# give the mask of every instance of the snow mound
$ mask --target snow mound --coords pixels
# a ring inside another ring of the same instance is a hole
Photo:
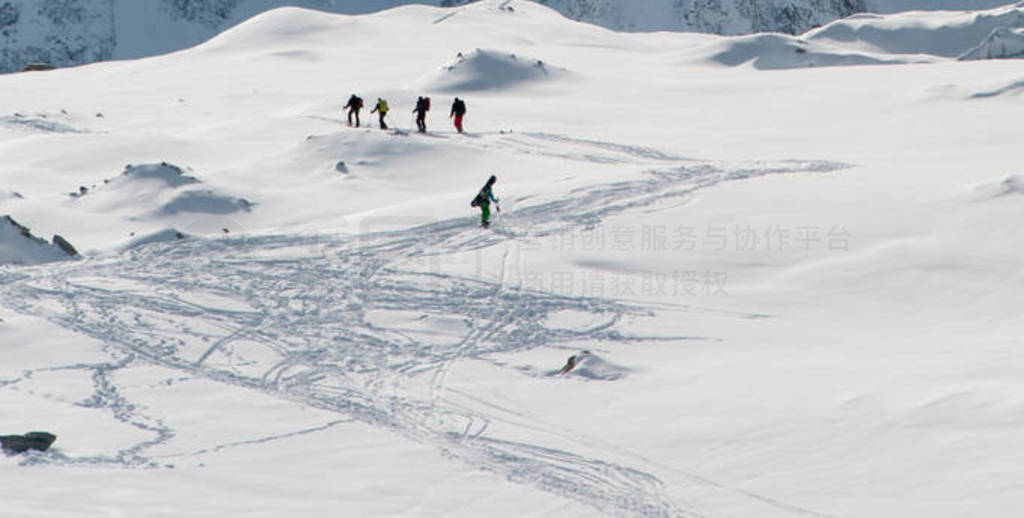
[[[164,162],[157,164],[131,165],[127,166],[121,178],[110,182],[115,185],[121,183],[151,180],[155,180],[169,187],[176,188],[186,185],[200,183],[199,180],[194,177],[186,175],[180,167]]]
[[[1015,5],[980,11],[967,11],[911,12],[882,16],[856,16],[836,21],[806,33],[803,37],[811,41],[834,44],[853,50],[894,54],[922,54],[952,58],[965,55],[973,51],[986,52],[984,42],[996,34],[1014,34],[1013,29],[1024,28],[1024,2]],[[992,57],[1011,57],[995,52]],[[1003,50],[999,47],[991,50]]]
[[[171,242],[187,238],[189,236],[173,228],[168,228],[132,238],[126,243],[117,248],[121,251],[126,251],[138,248],[147,245],[155,243],[162,243]]]
[[[107,212],[115,211],[134,206],[145,206],[152,207],[175,195],[180,187],[202,183],[196,178],[185,174],[180,167],[164,162],[159,163],[138,165],[128,165],[120,176],[104,179],[102,185],[82,186],[69,194],[81,208]]]
[[[49,243],[42,239],[32,235],[29,229],[18,223],[8,215],[0,218],[0,264],[17,264],[21,265],[38,264],[63,260],[70,257],[57,244]]]
[[[1024,28],[998,27],[983,41],[977,46],[960,55],[959,60],[999,59],[1024,57]]]
[[[490,49],[477,49],[467,54],[460,53],[453,62],[430,74],[420,84],[422,90],[453,93],[506,89],[532,83],[544,82],[568,76],[568,71],[562,68],[552,66],[541,60],[519,55],[514,53]]]
[[[587,350],[583,350],[570,357],[566,365],[556,374],[583,378],[596,381],[614,381],[624,378],[632,371],[628,368],[614,364],[602,358]]]
[[[251,210],[251,203],[247,200],[219,194],[209,190],[201,191],[194,190],[183,192],[174,197],[171,201],[163,205],[162,211],[169,214],[176,214],[182,212],[216,214],[228,214],[241,211],[247,212]]]
[[[976,187],[975,192],[979,199],[995,199],[1013,195],[1024,195],[1024,177],[1017,175],[1009,175],[997,182],[983,184]]]
[[[829,45],[817,44],[800,38],[779,34],[761,34],[724,39],[711,45],[711,54],[708,59],[713,62],[728,66],[737,66],[749,63],[755,68],[765,70],[787,69],[820,66],[835,66],[868,65],[924,62],[933,61],[923,57],[909,58],[859,52]]]
[[[226,214],[251,210],[253,204],[245,199],[225,195],[208,188],[181,188],[202,183],[197,177],[187,175],[180,167],[164,162],[157,164],[129,165],[119,177],[104,180],[101,187],[94,186],[90,188],[81,185],[78,191],[70,193],[72,198],[81,199],[80,203],[95,210],[109,211],[130,210],[134,219],[146,213],[151,216],[172,215],[181,213]]]

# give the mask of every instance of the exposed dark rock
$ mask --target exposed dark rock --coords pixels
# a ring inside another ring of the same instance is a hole
[[[23,72],[36,71],[44,71],[51,70],[55,69],[55,67],[46,63],[28,63],[22,70]]]
[[[78,255],[77,251],[66,239],[59,235],[55,234],[52,240],[53,244],[57,246],[69,256],[73,257]]]
[[[34,431],[21,435],[6,435],[0,436],[0,442],[3,450],[9,453],[22,453],[31,449],[41,451],[46,451],[56,441],[56,436],[50,433]]]

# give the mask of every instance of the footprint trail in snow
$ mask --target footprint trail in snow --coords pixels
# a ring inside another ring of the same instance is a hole
[[[448,456],[514,481],[575,500],[609,514],[629,516],[702,516],[695,508],[672,502],[659,479],[637,467],[615,463],[585,444],[576,452],[510,440],[488,429],[499,416],[482,404],[469,409],[443,400],[445,375],[454,362],[538,348],[629,340],[640,341],[655,337],[625,336],[616,328],[622,316],[651,314],[652,309],[606,299],[560,295],[505,286],[501,283],[405,266],[412,261],[539,238],[567,227],[593,226],[606,217],[649,206],[726,182],[775,174],[832,172],[846,167],[838,163],[804,161],[734,166],[689,162],[654,150],[541,134],[514,137],[534,141],[551,141],[581,149],[578,157],[662,162],[639,179],[577,189],[571,195],[516,207],[494,232],[482,232],[467,218],[443,221],[404,230],[358,236],[266,236],[241,239],[197,240],[144,247],[122,257],[44,266],[27,270],[0,270],[0,302],[20,312],[40,316],[101,341],[117,353],[123,366],[139,359],[181,372],[335,412],[341,417],[388,429],[412,440],[436,446]],[[402,330],[389,328],[372,317],[383,312],[407,312],[465,323],[465,332],[449,341],[421,342]],[[49,460],[59,464],[99,462],[146,465],[146,448],[172,440],[174,432],[158,420],[125,414],[124,420],[138,423],[156,438],[124,449],[122,455],[106,459],[76,459],[54,454]],[[578,331],[544,327],[546,318],[563,310],[608,316],[608,324]],[[119,398],[103,368],[95,367],[98,398],[94,406],[124,413],[133,406]],[[763,498],[761,504],[789,514],[806,514],[801,510]],[[733,497],[753,499],[760,497],[735,491]]]

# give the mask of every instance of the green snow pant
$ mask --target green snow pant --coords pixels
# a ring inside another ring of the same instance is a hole
[[[481,224],[484,226],[488,226],[489,224],[490,213],[489,202],[485,202],[480,205],[482,211],[481,218]]]

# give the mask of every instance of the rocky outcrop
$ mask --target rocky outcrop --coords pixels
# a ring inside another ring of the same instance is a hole
[[[56,436],[47,432],[40,432],[36,431],[27,433],[23,435],[4,435],[0,436],[0,445],[5,452],[12,453],[22,453],[29,450],[46,451],[56,441]]]
[[[46,241],[33,235],[30,230],[7,215],[0,219],[0,264],[37,264],[62,260],[77,255],[77,251],[65,238],[55,235],[52,243]]]
[[[110,59],[116,46],[114,23],[113,0],[0,0],[0,72],[20,71],[32,64],[43,64],[58,67],[69,66]]]

